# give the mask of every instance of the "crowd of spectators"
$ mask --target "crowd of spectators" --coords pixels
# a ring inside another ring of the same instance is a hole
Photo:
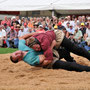
[[[19,18],[19,16],[14,16],[10,18],[7,18],[7,16],[4,17],[4,20],[1,21],[0,28],[0,47],[15,48],[19,47],[18,46],[18,42],[19,40],[18,38],[28,33],[37,32],[44,32],[49,30],[53,30],[56,29],[61,30],[65,33],[66,37],[70,39],[72,42],[77,44],[81,47],[83,47],[88,51],[90,51],[90,17],[88,16],[84,17],[86,16],[81,16],[75,17],[74,14],[71,18],[71,16],[62,17],[58,18],[54,16],[50,18],[51,17],[29,17],[27,18],[23,17]]]

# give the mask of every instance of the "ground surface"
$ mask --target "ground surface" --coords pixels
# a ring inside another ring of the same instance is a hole
[[[13,64],[9,59],[10,54],[0,54],[0,90],[90,90],[90,72],[82,72],[68,71],[60,69],[61,70],[44,69],[40,68],[32,67],[27,64],[23,62],[21,62],[17,64]],[[85,58],[74,55],[72,56],[74,56],[76,61],[81,64],[90,66],[90,62],[86,59]]]

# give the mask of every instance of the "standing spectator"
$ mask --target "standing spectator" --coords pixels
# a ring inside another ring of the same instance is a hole
[[[0,47],[4,46],[3,45],[3,43],[5,39],[6,35],[6,32],[3,28],[2,30],[2,25],[0,25]]]
[[[5,23],[9,26],[11,26],[11,22],[7,19],[7,16],[5,16],[3,21],[1,21],[1,25],[4,25]]]
[[[19,17],[20,16],[16,16],[16,21],[20,22],[18,23],[21,24],[21,21]]]
[[[12,20],[11,25],[12,26],[14,26],[13,23],[16,23],[16,25],[20,23],[17,21],[15,16],[14,16],[10,19]]]

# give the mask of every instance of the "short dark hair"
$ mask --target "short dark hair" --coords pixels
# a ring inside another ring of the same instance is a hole
[[[7,26],[7,23],[4,23],[4,26]]]
[[[18,59],[14,61],[12,57],[13,56],[10,56],[10,60],[14,63],[18,63]]]

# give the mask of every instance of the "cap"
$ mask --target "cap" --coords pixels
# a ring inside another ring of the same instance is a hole
[[[11,29],[14,29],[14,26],[11,26]]]
[[[39,27],[43,28],[43,25],[39,25]]]
[[[82,23],[80,24],[83,26],[86,24]]]
[[[58,22],[58,26],[62,24],[61,22]]]
[[[28,24],[24,23],[24,27],[25,26]]]
[[[17,18],[15,17],[14,15],[11,19],[12,20]]]
[[[58,28],[56,24],[54,27],[54,29],[57,29]]]
[[[67,24],[70,24],[70,22],[67,22]]]

